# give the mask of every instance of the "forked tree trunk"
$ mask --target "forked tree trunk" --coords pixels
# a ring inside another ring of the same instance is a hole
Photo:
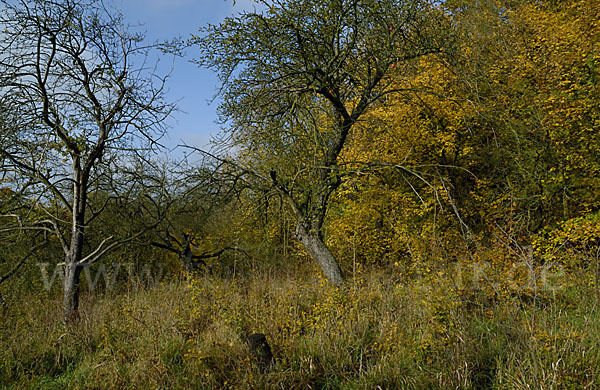
[[[312,232],[300,223],[298,223],[296,230],[297,237],[304,247],[320,266],[328,280],[333,284],[339,286],[343,283],[343,275],[338,263],[333,255],[322,239],[320,232],[316,231]]]
[[[80,278],[83,265],[81,264],[84,238],[85,222],[85,210],[87,199],[87,185],[88,173],[83,173],[79,166],[79,158],[77,157],[74,164],[74,189],[73,193],[74,197],[72,210],[73,216],[71,237],[68,249],[65,254],[64,294],[63,301],[63,310],[65,322],[68,323],[76,322],[79,318],[79,304]]]

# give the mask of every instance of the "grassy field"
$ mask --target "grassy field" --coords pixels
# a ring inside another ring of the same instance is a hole
[[[0,323],[0,384],[6,389],[116,389],[169,388],[377,389],[561,389],[600,388],[600,320],[597,289],[578,274],[565,275],[560,288],[552,291],[514,291],[499,284],[475,288],[457,287],[455,275],[442,269],[424,271],[410,279],[382,271],[356,272],[342,289],[332,288],[308,266],[291,273],[261,272],[242,278],[197,277],[191,280],[169,280],[150,288],[117,290],[100,294],[84,295],[80,323],[68,327],[61,321],[59,294],[33,293],[9,296]],[[265,333],[277,362],[262,374],[243,337],[254,332]]]

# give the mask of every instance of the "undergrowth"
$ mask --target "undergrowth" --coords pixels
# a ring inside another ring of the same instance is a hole
[[[430,269],[410,279],[380,271],[358,272],[340,290],[307,272],[285,275],[266,272],[245,278],[222,278],[205,275],[186,281],[172,281],[144,289],[84,296],[81,321],[68,327],[60,320],[60,297],[47,293],[13,296],[2,315],[0,338],[0,384],[7,389],[201,388],[346,389],[452,389],[562,389],[599,388],[600,384],[600,320],[597,289],[575,273],[564,275],[560,289],[524,293],[500,288],[468,288],[457,284],[453,272]],[[244,341],[250,333],[264,333],[273,350],[276,364],[262,373]]]

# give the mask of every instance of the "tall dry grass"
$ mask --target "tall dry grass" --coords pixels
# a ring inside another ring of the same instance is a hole
[[[381,271],[357,272],[342,290],[334,288],[311,272],[285,273],[264,272],[243,278],[196,277],[190,281],[171,281],[150,288],[84,296],[81,322],[75,326],[65,326],[60,317],[60,300],[56,295],[31,292],[11,301],[0,324],[0,383],[7,389],[35,388],[60,389],[188,388],[359,389],[434,389],[572,389],[600,387],[600,318],[595,287],[583,282],[581,275],[571,274],[559,290],[531,295],[508,290],[501,294],[485,288],[473,289],[457,286],[454,274],[444,269],[429,270],[409,279]],[[244,341],[244,336],[255,332],[266,333],[277,361],[269,372],[261,373]]]

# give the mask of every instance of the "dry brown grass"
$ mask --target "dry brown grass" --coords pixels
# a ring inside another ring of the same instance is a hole
[[[282,389],[329,388],[441,388],[504,389],[527,388],[554,389],[597,388],[600,384],[600,321],[597,298],[574,278],[569,286],[533,303],[515,294],[489,297],[489,292],[457,289],[449,275],[435,272],[415,280],[398,280],[380,271],[357,275],[340,291],[307,272],[297,277],[267,273],[241,279],[227,279],[205,276],[199,277],[190,282],[172,281],[152,288],[86,296],[82,303],[82,320],[77,326],[66,327],[60,319],[60,301],[56,296],[28,294],[13,302],[2,322],[0,341],[0,382],[7,388],[116,388],[278,388]],[[275,366],[267,374],[261,374],[242,337],[253,332],[266,333],[277,360]]]

